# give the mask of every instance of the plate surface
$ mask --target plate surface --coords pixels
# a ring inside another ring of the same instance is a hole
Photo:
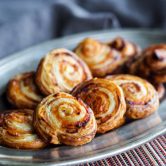
[[[0,147],[0,164],[21,165],[44,165],[42,164],[51,165],[69,165],[96,160],[120,153],[137,146],[148,141],[157,136],[166,132],[166,100],[161,103],[159,110],[154,114],[144,119],[131,122],[120,128],[108,133],[101,135],[96,136],[94,140],[90,143],[83,146],[76,147],[64,146],[56,146],[49,148],[41,150],[34,151],[28,150],[21,150],[11,149],[4,147]],[[111,31],[102,31],[85,33],[71,36],[55,40],[50,41],[30,48],[24,51],[15,54],[4,59],[0,60],[0,109],[1,111],[7,108],[5,99],[4,94],[8,80],[14,75],[22,72],[27,71],[35,70],[39,61],[43,55],[49,51],[54,48],[60,48],[64,47],[72,50],[83,38],[87,37],[91,37],[105,41],[107,41],[117,36],[121,36],[138,44],[143,48],[151,44],[158,43],[166,42],[166,33],[158,30],[115,30]]]

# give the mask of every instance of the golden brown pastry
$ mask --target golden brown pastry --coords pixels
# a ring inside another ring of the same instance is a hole
[[[75,52],[79,57],[85,61],[91,70],[93,75],[93,76],[102,77],[107,75],[108,74],[112,73],[116,73],[119,69],[123,63],[122,56],[120,52],[113,49],[109,46],[106,44],[100,42],[91,38],[86,38],[76,47]]]
[[[122,56],[132,57],[134,55],[138,55],[140,52],[140,50],[139,45],[138,47],[135,43],[125,40],[125,39],[120,37],[116,37],[116,38],[111,41],[112,42],[106,43],[113,48],[114,48],[119,51],[124,55]]]
[[[150,46],[143,51],[141,56],[139,60],[137,61],[131,66],[130,73],[135,74],[136,74],[149,80],[153,80],[156,83],[165,83],[166,81],[166,44],[158,44]]]
[[[107,43],[110,47],[115,49],[121,53],[122,55],[122,57],[124,65],[122,66],[121,73],[126,72],[134,60],[138,58],[140,54],[141,50],[139,46],[132,42],[126,40],[120,37],[118,37],[111,41],[112,42]]]
[[[133,119],[137,119],[144,118],[147,116],[148,116],[158,109],[159,105],[159,102],[158,95],[155,89],[150,83],[143,79],[139,77],[134,76],[130,75],[122,74],[121,75],[117,75],[107,76],[107,80],[108,79],[115,82],[118,85],[122,87],[125,96],[127,107],[126,116],[129,118]]]
[[[155,82],[159,83],[163,83],[166,82],[166,44],[161,44],[157,45],[154,45],[150,47],[148,47],[143,53],[144,58],[145,56],[144,61],[145,65],[149,67],[146,68],[149,68],[150,72],[149,74],[152,74],[153,79],[154,77]]]
[[[59,92],[60,91],[69,92],[73,87],[79,83],[88,79],[91,79],[92,77],[91,73],[87,65],[71,51],[64,49],[55,49],[47,54],[41,61],[38,67],[36,77],[36,82],[42,92],[46,95]]]
[[[86,104],[90,106],[93,111],[94,112],[98,127],[97,128],[97,132],[100,133],[104,133],[120,126],[124,124],[125,118],[124,120],[124,115],[126,111],[126,105],[122,89],[117,85],[113,82],[106,79],[103,79],[95,78],[88,81],[86,81],[78,85],[72,90],[71,94],[75,96],[79,99],[79,98],[83,100]]]
[[[23,73],[15,76],[14,78],[9,81],[7,92],[7,96],[8,100],[10,103],[18,108],[35,108],[37,105],[42,99],[43,98],[35,84],[34,79],[35,75],[34,72],[26,72],[28,73]]]
[[[0,111],[0,145],[2,142],[2,132],[3,128],[4,118],[5,114],[12,112],[10,111],[12,110],[8,110],[6,111]]]
[[[2,144],[12,148],[23,149],[37,149],[45,147],[46,145],[35,133],[34,131],[32,121],[33,123],[33,110],[23,109],[19,110],[14,110],[10,112],[5,114],[3,118],[2,135]]]
[[[44,99],[42,101],[38,106],[35,115],[34,121],[34,125],[37,131],[43,139],[47,142],[54,144],[59,144],[63,143],[63,144],[76,146],[85,144],[91,141],[94,137],[95,136],[97,127],[95,118],[92,110],[80,100],[75,100],[77,99],[69,94],[62,92],[61,92],[54,94],[50,95]]]

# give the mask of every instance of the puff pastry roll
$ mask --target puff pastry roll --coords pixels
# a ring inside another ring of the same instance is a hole
[[[124,95],[122,89],[117,85],[113,82],[106,79],[103,79],[95,78],[88,81],[86,81],[78,85],[72,90],[71,94],[75,96],[79,99],[80,98],[88,105],[90,106],[94,113],[97,123],[97,133],[104,133],[120,126],[124,123],[125,119],[124,120],[124,115],[126,111],[126,105]]]
[[[119,69],[123,63],[121,52],[117,51],[106,44],[100,42],[91,38],[87,38],[83,40],[74,50],[77,55],[86,62],[90,69],[91,69],[93,76],[100,77],[106,76],[107,74],[114,73],[118,72]]]
[[[141,50],[139,46],[132,42],[126,40],[120,37],[118,37],[116,38],[110,42],[106,44],[108,44],[111,47],[115,49],[121,53],[122,54],[122,58],[124,65],[122,69],[121,70],[123,69],[123,71],[120,72],[124,72],[124,71],[124,69],[126,73],[128,69],[134,60],[138,58],[140,54]]]
[[[144,58],[144,62],[145,66],[149,66],[146,68],[149,68],[149,74],[151,74],[154,79],[155,82],[160,83],[165,83],[166,81],[166,44],[158,44],[160,45],[155,45],[151,46],[146,49],[145,50],[143,53]]]
[[[41,91],[46,95],[47,95],[61,91],[68,92],[75,86],[79,83],[88,79],[92,78],[91,72],[86,64],[72,52],[68,50],[64,49],[55,49],[47,54],[41,61],[38,67],[36,77],[36,82]]]
[[[32,121],[33,123],[33,110],[23,109],[19,110],[14,110],[10,112],[5,114],[3,118],[2,135],[2,144],[12,148],[23,149],[37,149],[45,147],[46,145],[35,133],[34,131]]]
[[[42,138],[47,142],[54,144],[60,144],[62,143],[68,145],[76,146],[85,144],[91,141],[94,137],[96,133],[97,127],[96,121],[92,110],[79,99],[79,100],[69,94],[68,94],[64,92],[60,92],[55,94],[50,95],[44,99],[42,101],[38,106],[35,115],[34,121],[34,125],[37,131]]]
[[[166,44],[158,44],[150,46],[143,51],[140,59],[134,63],[131,67],[130,73],[140,75],[140,76],[150,80],[152,80],[157,83],[165,83],[166,81]]]
[[[126,116],[129,118],[133,119],[137,119],[144,118],[147,116],[148,116],[158,109],[159,105],[159,102],[158,95],[154,87],[147,81],[139,77],[136,77],[136,76],[121,74],[123,75],[117,75],[107,76],[107,80],[108,79],[115,82],[118,85],[122,87],[124,93],[127,106]]]
[[[42,99],[43,98],[36,85],[34,80],[35,74],[34,72],[29,72],[21,74],[15,76],[14,78],[9,81],[7,92],[7,96],[8,100],[10,103],[18,108],[35,108],[36,106]]]
[[[124,55],[122,56],[132,57],[134,55],[138,55],[140,52],[140,50],[139,46],[138,46],[134,43],[126,40],[120,37],[116,37],[116,38],[111,41],[112,42],[107,43],[108,45],[116,49],[122,53]]]

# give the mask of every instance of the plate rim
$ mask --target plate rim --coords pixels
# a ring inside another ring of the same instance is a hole
[[[32,165],[37,166],[41,166],[43,163],[48,166],[63,166],[70,165],[81,164],[83,163],[96,161],[107,158],[108,157],[122,153],[126,151],[137,147],[155,138],[160,135],[162,135],[165,131],[166,133],[166,120],[159,125],[156,126],[152,128],[140,135],[130,139],[131,140],[130,143],[127,143],[128,146],[124,146],[127,144],[125,144],[120,148],[113,150],[110,152],[106,152],[108,153],[103,152],[96,154],[92,157],[91,156],[87,157],[87,156],[81,159],[74,159],[71,161],[59,161],[55,163],[55,161],[54,161],[38,162],[28,163],[21,161],[13,161],[12,159],[12,165],[18,165],[18,166],[22,165],[27,166]],[[11,161],[9,160],[4,160],[6,161],[1,160],[1,165],[2,164],[10,164],[11,166]],[[159,130],[160,128],[164,128],[158,132],[154,134],[153,130]],[[144,135],[148,135],[149,136],[145,137],[142,136]],[[143,140],[142,137],[145,138]],[[0,158],[1,159],[1,155]],[[131,145],[133,146],[130,146]]]
[[[109,33],[116,32],[133,33],[145,33],[161,35],[161,34],[166,36],[166,31],[162,29],[154,28],[153,29],[147,28],[126,28],[124,29],[115,29],[107,30],[109,29],[103,30],[99,30],[84,32],[73,34],[67,35],[63,37],[60,37],[45,41],[26,48],[19,51],[17,51],[14,53],[10,54],[6,57],[0,58],[0,67],[5,64],[9,61],[16,58],[19,54],[19,58],[24,52],[26,52],[32,49],[37,49],[39,47],[50,44],[56,42],[64,41],[68,39],[68,38],[72,39],[77,38],[81,36],[98,35],[100,35],[102,33]]]

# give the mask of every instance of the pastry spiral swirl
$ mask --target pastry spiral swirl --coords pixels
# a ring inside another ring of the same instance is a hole
[[[77,98],[81,98],[86,104],[90,106],[93,111],[98,125],[97,130],[98,133],[104,133],[120,126],[124,123],[124,115],[126,111],[126,105],[122,89],[117,85],[113,82],[106,79],[103,79],[95,78],[88,81],[86,81],[78,85],[72,90],[71,94],[77,97]]]
[[[165,83],[166,81],[166,44],[158,44],[150,46],[143,51],[140,59],[134,63],[131,67],[130,73],[140,75],[140,76],[145,78],[149,80],[153,80],[156,83]]]
[[[111,41],[112,42],[107,43],[110,47],[115,49],[121,53],[122,55],[122,57],[123,65],[121,70],[124,70],[120,72],[122,73],[125,70],[126,73],[128,70],[128,69],[133,62],[133,61],[139,57],[141,50],[139,46],[132,42],[126,40],[120,37],[118,37]]]
[[[128,57],[137,56],[140,52],[140,48],[134,43],[128,41],[120,37],[118,37],[116,38],[110,42],[108,43],[107,44],[113,48],[114,48],[119,51],[121,52],[124,57]]]
[[[91,72],[90,71],[87,65],[78,57],[75,54],[68,50],[64,49],[55,49],[47,54],[41,61],[38,67],[36,75],[36,82],[41,91],[46,95],[47,95],[61,91],[68,92],[75,86],[81,82],[92,78]]]
[[[106,44],[102,43],[101,43],[98,41],[90,38],[86,38],[75,48],[75,52],[79,57],[85,61],[91,70],[93,75],[93,76],[102,77],[108,74],[116,72],[122,64],[123,62],[121,61],[122,55],[117,51]]]
[[[16,76],[12,79],[9,82],[7,92],[7,97],[10,103],[18,108],[31,108],[31,109],[36,107],[36,106],[42,99],[43,98],[38,89],[36,85],[34,80],[35,74],[34,72],[29,72],[21,74],[20,74]]]
[[[92,110],[80,100],[76,100],[76,98],[64,92],[60,92],[55,94],[50,95],[44,99],[42,101],[37,108],[35,115],[34,121],[34,125],[37,131],[45,141],[54,144],[58,144],[62,143],[64,144],[76,146],[85,144],[91,141],[94,137],[95,136],[97,127],[94,115]]]
[[[127,106],[126,116],[129,118],[134,119],[139,119],[148,116],[158,109],[159,105],[159,101],[157,92],[156,91],[152,85],[150,83],[143,79],[135,76],[122,74],[121,75],[117,75],[107,76],[107,80],[108,79],[115,82],[118,85],[122,87],[124,93]]]
[[[166,44],[160,44],[158,45],[154,45],[147,48],[143,53],[145,63],[146,67],[147,65],[149,69],[149,74],[153,75],[154,79],[157,83],[162,83],[166,82]]]
[[[7,146],[10,147],[20,149],[36,149],[45,147],[46,145],[35,133],[34,131],[32,121],[33,123],[33,110],[23,109],[21,110],[14,110],[10,112],[5,114],[3,118],[2,135],[2,144]]]

